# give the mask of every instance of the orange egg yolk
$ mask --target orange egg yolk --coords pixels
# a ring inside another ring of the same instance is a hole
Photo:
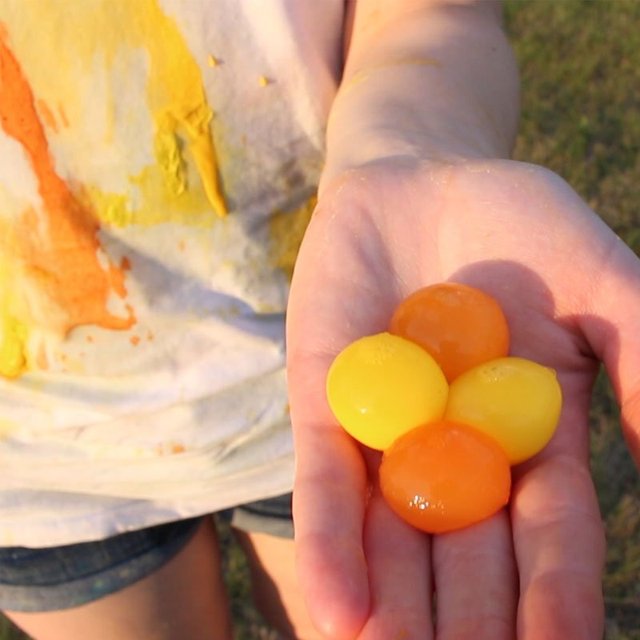
[[[509,331],[506,319],[498,302],[486,293],[470,286],[454,283],[442,283],[422,288],[409,296],[398,306],[390,322],[390,332],[418,344],[431,354],[441,367],[449,382],[465,371],[483,362],[507,355],[509,348]]]
[[[461,528],[483,520],[500,510],[509,500],[511,481],[509,462],[504,452],[491,438],[465,425],[447,421],[440,422],[418,427],[402,436],[384,453],[379,473],[381,491],[388,504],[397,514],[414,527],[429,533],[441,533]]]

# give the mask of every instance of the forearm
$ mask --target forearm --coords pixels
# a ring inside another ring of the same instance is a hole
[[[349,0],[352,22],[347,38],[344,76],[329,118],[327,137],[327,167],[325,179],[347,168],[383,158],[401,156],[419,160],[452,160],[471,157],[508,157],[515,136],[518,114],[518,76],[511,48],[502,29],[500,5],[491,1],[380,0]]]

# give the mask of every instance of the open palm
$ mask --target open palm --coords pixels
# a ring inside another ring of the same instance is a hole
[[[600,360],[604,360],[623,408],[629,441],[635,454],[640,415],[635,400],[640,383],[640,263],[562,180],[542,168],[509,161],[477,161],[458,164],[418,166],[395,159],[347,172],[324,188],[299,255],[291,293],[288,318],[289,383],[297,458],[294,506],[300,577],[313,619],[328,636],[338,638],[538,638],[601,638],[603,621],[601,580],[604,546],[602,526],[588,464],[588,414],[593,380]],[[515,469],[510,509],[468,529],[432,538],[401,522],[384,504],[375,482],[379,455],[359,447],[339,428],[326,403],[324,388],[327,370],[334,356],[353,339],[386,329],[392,311],[402,298],[424,285],[449,280],[475,285],[494,296],[504,308],[512,332],[511,354],[527,357],[557,369],[565,400],[559,428],[552,442],[534,459]],[[435,615],[431,606],[433,590],[437,593]]]

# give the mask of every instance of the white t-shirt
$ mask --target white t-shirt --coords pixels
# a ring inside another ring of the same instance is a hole
[[[311,212],[323,156],[324,128],[340,72],[343,0],[0,0],[0,545],[48,546],[88,540],[283,493],[292,488],[293,460],[284,368],[284,315],[294,255]]]

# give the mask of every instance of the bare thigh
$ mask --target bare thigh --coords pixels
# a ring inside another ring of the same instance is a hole
[[[215,528],[211,519],[207,518],[184,548],[166,564],[150,575],[116,593],[85,605],[60,611],[39,613],[3,612],[35,640],[114,640],[177,640],[231,640],[232,636],[228,604],[220,569],[220,554]]]
[[[257,607],[267,622],[281,633],[284,638],[300,640],[314,640],[322,637],[315,629],[307,613],[306,606],[301,594],[296,575],[294,544],[293,540],[255,533],[251,534],[236,530],[235,534],[245,552],[251,571],[253,595]]]

